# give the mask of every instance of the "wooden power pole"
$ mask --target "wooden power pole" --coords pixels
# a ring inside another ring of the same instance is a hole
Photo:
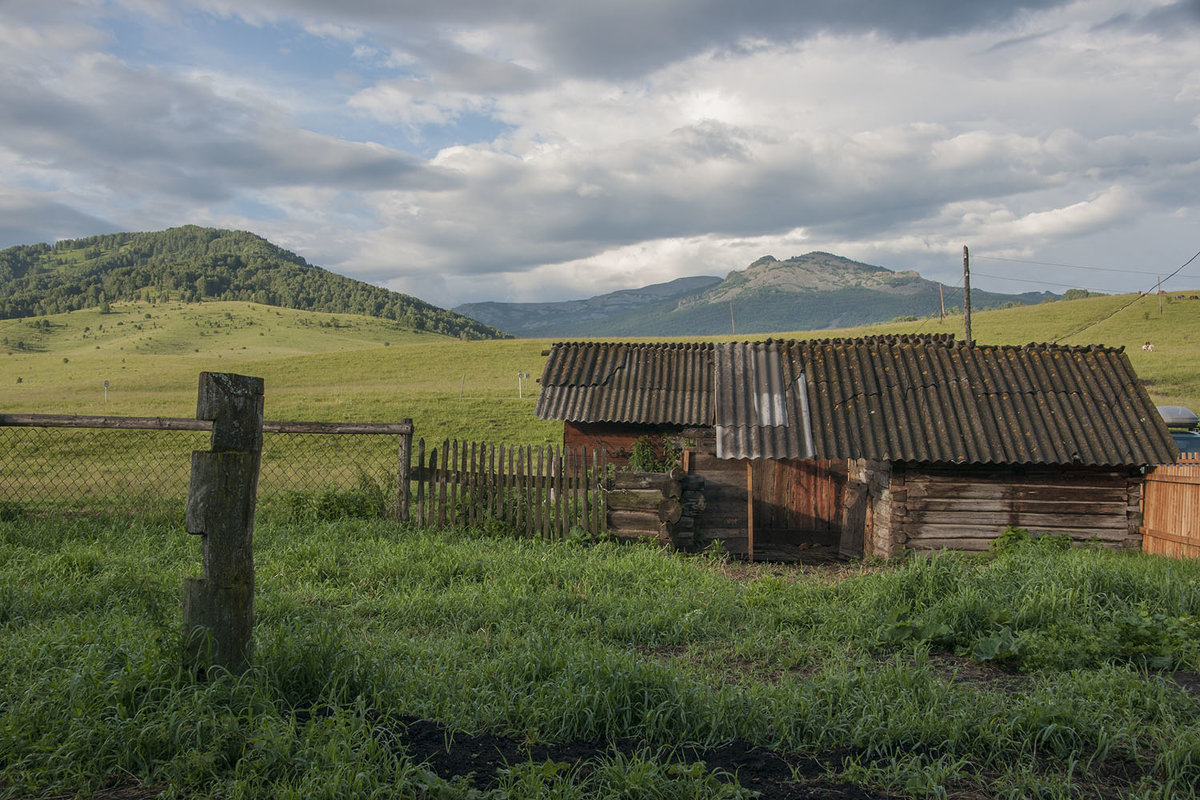
[[[264,383],[262,378],[203,371],[199,380],[197,419],[213,421],[211,450],[193,452],[190,484],[186,510],[186,531],[202,536],[203,578],[185,578],[183,600],[184,663],[202,678],[210,667],[219,666],[237,674],[249,665],[253,617],[254,571],[252,540],[262,442]]]
[[[968,344],[972,341],[971,318],[971,305],[970,284],[969,261],[969,254],[968,247],[964,244],[963,251],[964,302],[965,316],[965,337]]]

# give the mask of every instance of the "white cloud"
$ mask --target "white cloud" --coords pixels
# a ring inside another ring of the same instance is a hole
[[[901,4],[876,0],[821,4],[798,16],[791,3],[649,2],[607,4],[463,2],[268,0],[251,5],[215,0],[165,4],[148,1],[161,30],[184,37],[211,23],[213,39],[179,60],[124,40],[139,20],[107,4],[23,4],[0,27],[0,190],[88,233],[113,223],[139,230],[185,220],[253,229],[323,265],[390,284],[443,304],[485,299],[578,296],[703,272],[721,275],[769,252],[781,258],[819,248],[895,268],[940,263],[966,243],[998,252],[1094,252],[1097,262],[1114,253],[1117,231],[1189,241],[1200,162],[1200,62],[1179,5],[1118,0],[1011,3]],[[223,34],[262,38],[261,62],[244,46],[235,65],[213,56]],[[284,54],[305,34],[327,44],[294,75]],[[5,244],[25,240],[18,227],[8,226]]]

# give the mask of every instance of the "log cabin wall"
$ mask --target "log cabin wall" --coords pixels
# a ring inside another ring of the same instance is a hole
[[[703,481],[704,508],[695,518],[694,546],[701,550],[718,540],[730,555],[742,557],[747,556],[748,546],[747,461],[717,459],[715,430],[710,427],[694,427],[683,430],[684,441],[688,450],[687,467],[689,474]]]
[[[847,557],[875,556],[881,558],[890,558],[903,548],[897,544],[893,513],[893,481],[895,477],[891,462],[854,459],[849,461],[849,482],[852,487],[860,487],[865,494],[865,514],[861,522],[855,519],[852,508],[848,502],[843,530],[843,543],[841,554]],[[852,492],[847,492],[847,501],[851,499]],[[903,481],[903,473],[898,478]]]
[[[895,463],[892,476],[890,520],[895,548],[916,551],[947,549],[966,551],[983,551],[1007,527],[1025,528],[1032,533],[1066,533],[1077,543],[1096,540],[1108,547],[1140,547],[1139,523],[1140,476],[1136,470],[1081,467],[939,467]]]

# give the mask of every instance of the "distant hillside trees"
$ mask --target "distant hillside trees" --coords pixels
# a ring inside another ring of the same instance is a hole
[[[366,315],[393,320],[415,329],[472,339],[495,338],[505,336],[496,329],[410,296],[367,284],[308,264],[304,259],[248,232],[185,226],[160,232],[110,234],[48,244],[19,246],[0,251],[0,318],[27,317],[100,307],[122,300],[199,302],[205,300],[239,300],[303,310]]]

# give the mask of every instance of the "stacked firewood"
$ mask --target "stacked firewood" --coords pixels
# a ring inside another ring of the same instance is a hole
[[[665,545],[688,550],[694,542],[695,518],[704,509],[703,477],[685,474],[680,467],[664,473],[636,472],[621,471],[615,474],[607,500],[609,529],[615,538],[627,540],[654,539]]]

